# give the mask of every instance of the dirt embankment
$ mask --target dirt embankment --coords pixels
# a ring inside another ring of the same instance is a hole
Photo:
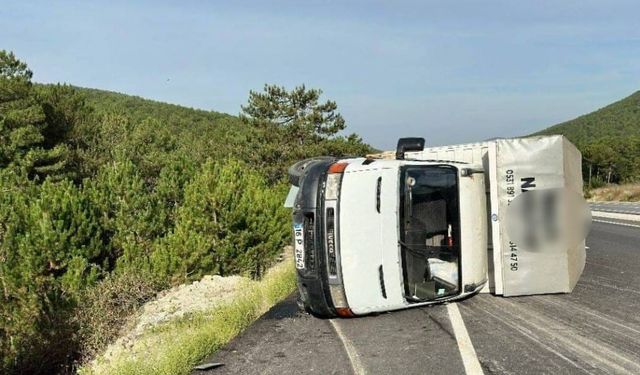
[[[171,347],[170,341],[175,340],[176,336],[168,337],[163,331],[171,332],[181,322],[186,322],[196,336],[206,329],[207,323],[202,321],[203,316],[207,319],[213,318],[216,312],[235,304],[251,303],[251,310],[236,308],[241,313],[246,315],[253,311],[257,317],[293,290],[295,277],[291,277],[293,249],[287,246],[277,263],[272,266],[261,280],[252,280],[247,277],[208,275],[198,281],[177,286],[159,293],[156,298],[146,303],[132,315],[124,326],[118,339],[113,342],[86,365],[81,373],[94,374],[113,373],[109,369],[117,368],[119,363],[126,361],[134,363],[151,355],[160,348]],[[232,323],[224,323],[222,327],[230,331],[239,327],[232,327]],[[210,354],[210,345],[206,344],[203,350],[207,351],[200,354]],[[235,317],[238,322],[244,322],[246,317]],[[252,296],[256,291],[267,295]],[[214,337],[206,342],[218,339]],[[200,336],[208,336],[206,332]]]
[[[121,337],[107,347],[103,358],[108,358],[116,356],[131,349],[138,338],[155,327],[167,322],[187,316],[191,314],[208,311],[231,301],[243,287],[250,282],[248,278],[239,276],[222,277],[217,275],[208,275],[190,284],[183,284],[161,292],[157,298],[144,304],[137,314],[131,318],[126,330]]]

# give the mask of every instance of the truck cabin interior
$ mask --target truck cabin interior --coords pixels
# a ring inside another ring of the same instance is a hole
[[[422,302],[436,300],[458,294],[460,290],[460,246],[458,185],[456,168],[448,165],[431,165],[427,166],[412,165],[401,168],[400,205],[400,242],[405,292],[405,298],[411,302]]]

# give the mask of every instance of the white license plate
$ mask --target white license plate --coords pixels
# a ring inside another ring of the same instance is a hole
[[[301,223],[299,224],[294,224],[294,250],[296,269],[305,269],[304,248],[304,235],[303,224]]]

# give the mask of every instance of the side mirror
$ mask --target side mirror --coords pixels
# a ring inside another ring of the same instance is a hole
[[[425,143],[425,138],[415,137],[411,137],[409,138],[401,138],[398,140],[396,152],[396,160],[404,160],[405,156],[405,152],[410,151],[423,151]]]

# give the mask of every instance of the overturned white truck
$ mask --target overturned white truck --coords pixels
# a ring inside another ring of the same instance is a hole
[[[321,317],[362,315],[460,299],[481,291],[507,296],[571,292],[585,265],[584,223],[588,220],[588,209],[582,197],[581,155],[574,145],[561,135],[510,139],[500,139],[470,144],[425,148],[423,138],[404,138],[399,140],[396,152],[345,159],[323,157],[305,160],[293,165],[289,172],[292,185],[287,205],[293,208],[294,248],[300,298],[306,310]]]

